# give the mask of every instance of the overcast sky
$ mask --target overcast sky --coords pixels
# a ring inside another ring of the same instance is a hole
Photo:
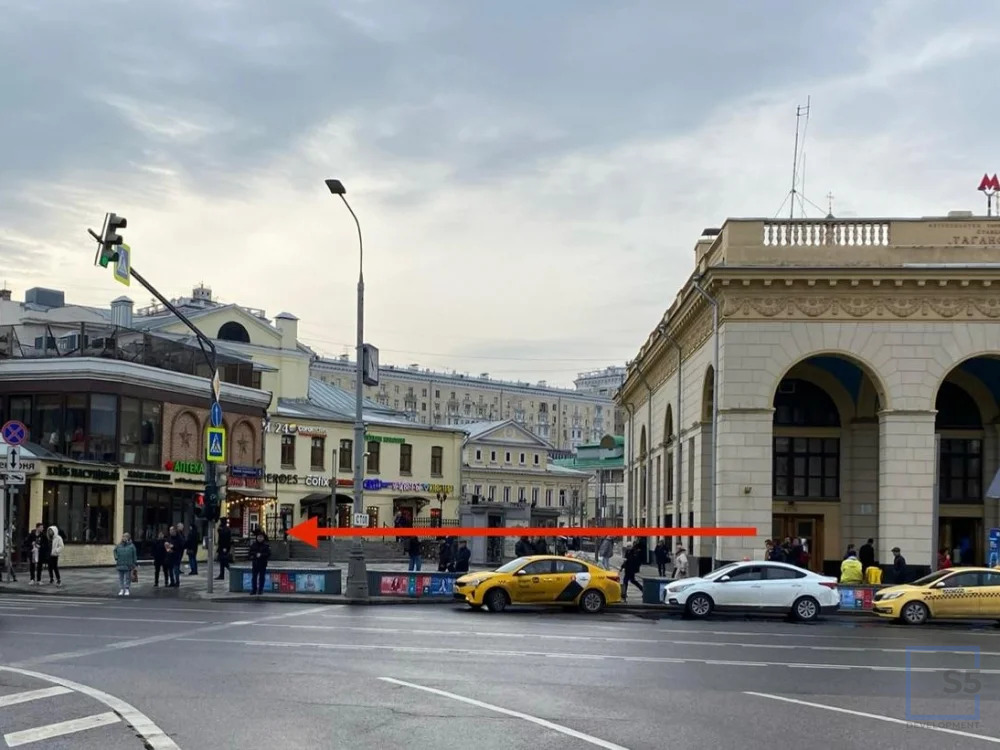
[[[0,276],[19,300],[31,285],[66,289],[69,301],[104,305],[124,289],[95,267],[86,227],[99,228],[106,210],[127,216],[135,266],[171,298],[204,281],[221,300],[297,314],[302,339],[324,353],[341,354],[354,342],[357,240],[350,216],[323,186],[324,177],[342,178],[365,231],[368,340],[381,348],[383,361],[569,385],[576,372],[630,359],[693,267],[693,244],[703,227],[718,226],[728,216],[775,216],[790,186],[796,106],[813,97],[806,146],[806,196],[825,210],[831,190],[837,215],[928,215],[984,207],[976,188],[984,171],[997,172],[995,119],[1000,2],[870,2],[507,0],[172,0],[168,3],[89,0],[0,0]],[[138,306],[150,301],[143,289],[131,289]]]

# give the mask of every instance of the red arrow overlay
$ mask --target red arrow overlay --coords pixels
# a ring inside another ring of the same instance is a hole
[[[316,548],[321,537],[426,537],[430,538],[447,537],[516,537],[520,536],[543,537],[615,537],[638,536],[745,537],[758,535],[756,527],[711,527],[689,528],[653,527],[577,527],[572,528],[532,527],[491,528],[485,527],[426,527],[422,528],[402,527],[320,527],[316,516],[289,529],[288,535]]]

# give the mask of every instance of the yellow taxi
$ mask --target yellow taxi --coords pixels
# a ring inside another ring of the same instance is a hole
[[[873,612],[882,618],[899,620],[907,624],[921,625],[931,618],[948,619],[1000,619],[1000,570],[976,567],[957,567],[934,572],[909,584],[890,586],[877,591],[873,598]]]
[[[559,556],[540,555],[520,557],[494,570],[471,573],[457,579],[454,588],[454,597],[475,609],[485,606],[492,612],[501,612],[512,604],[577,606],[587,614],[601,613],[608,604],[619,603],[622,598],[618,574],[581,559]]]

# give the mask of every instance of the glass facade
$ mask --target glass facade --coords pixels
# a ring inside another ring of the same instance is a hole
[[[193,513],[195,490],[183,490],[166,487],[143,487],[125,485],[123,532],[130,533],[140,555],[146,557],[151,555],[153,542],[160,531],[165,532],[169,526],[183,523],[189,528],[195,520]]]
[[[65,544],[113,544],[115,500],[116,487],[112,485],[87,484],[46,481],[43,489],[42,521],[46,526],[55,525],[63,532]]]

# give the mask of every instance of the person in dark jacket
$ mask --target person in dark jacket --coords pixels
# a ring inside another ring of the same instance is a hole
[[[863,571],[863,575],[867,570],[867,569],[875,565],[874,538],[869,538],[866,543],[862,545],[858,553],[858,559],[862,563]]]
[[[189,575],[197,575],[198,569],[197,555],[201,540],[201,536],[197,529],[195,524],[193,524],[187,536],[185,543],[185,550],[187,554],[189,565]]]
[[[515,557],[524,557],[533,554],[533,548],[527,537],[521,536],[515,544]]]
[[[438,568],[439,572],[445,572],[453,569],[454,557],[454,546],[452,538],[445,538],[441,543],[439,549],[439,561]]]
[[[539,555],[549,555],[549,550],[548,545],[544,537],[537,537],[534,544],[534,554]]]
[[[666,568],[669,561],[669,553],[666,541],[661,539],[660,542],[655,546],[654,553],[659,577],[666,577]]]
[[[454,567],[454,571],[457,573],[465,573],[469,571],[469,567],[471,556],[471,550],[468,549],[467,544],[463,539],[459,544]]]
[[[408,538],[406,545],[409,557],[409,572],[420,572],[422,564],[420,537],[413,536]]]
[[[266,571],[271,552],[270,546],[263,531],[258,530],[255,541],[250,545],[249,552],[252,568],[252,588],[251,595],[259,595],[264,592]]]
[[[621,568],[621,572],[623,572],[622,589],[622,601],[626,603],[628,586],[630,582],[639,590],[641,596],[643,588],[635,576],[641,568],[642,564],[642,549],[638,544],[631,547],[626,551]]]
[[[163,572],[164,586],[170,586],[170,576],[167,558],[166,541],[166,536],[161,530],[152,544],[152,555],[154,567],[154,587],[159,587],[159,582],[161,571]]]
[[[228,519],[223,518],[220,522],[220,526],[218,532],[218,550],[217,557],[219,564],[219,574],[216,579],[219,580],[224,580],[225,574],[232,560],[231,552],[232,546],[232,532],[228,525]]]
[[[907,583],[907,564],[904,556],[902,555],[899,547],[894,547],[891,551],[894,556],[893,567],[894,583],[898,585]]]
[[[167,562],[169,574],[169,582],[166,586],[178,588],[180,584],[180,566],[184,551],[185,539],[178,529],[179,525],[170,527],[167,539]]]

